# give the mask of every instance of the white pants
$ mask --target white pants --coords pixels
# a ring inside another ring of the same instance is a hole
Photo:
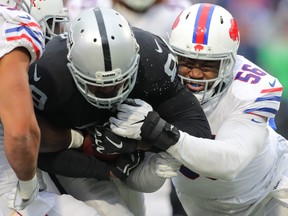
[[[221,201],[216,201],[208,198],[202,199],[196,196],[182,193],[177,190],[177,194],[188,216],[288,216],[288,149],[288,143],[282,136],[278,136],[277,148],[279,156],[279,162],[276,167],[274,171],[276,177],[271,180],[269,185],[267,186],[266,191],[262,197],[256,202],[251,206],[244,206],[241,210],[237,209],[237,211],[233,210],[233,202],[230,210],[225,207],[221,204]]]
[[[2,124],[0,122],[0,216],[19,215],[18,213],[8,207],[8,198],[9,194],[16,185],[18,180],[6,157],[3,147],[4,141],[4,133]],[[95,216],[99,216],[95,209],[76,199],[71,196],[67,195],[60,195],[44,191],[39,194],[41,198],[46,199],[52,200],[54,204],[51,210],[46,214],[49,216],[75,216],[84,215]],[[30,215],[21,215],[25,216],[29,216],[33,215],[33,211]],[[36,216],[42,216],[41,214]]]
[[[138,192],[131,189],[123,182],[118,179],[114,179],[109,181],[99,180],[92,178],[72,178],[56,175],[59,182],[66,191],[67,193],[80,200],[85,202],[88,205],[96,209],[98,213],[102,216],[107,216],[105,215],[114,216],[145,216],[145,208],[144,197],[143,193]]]

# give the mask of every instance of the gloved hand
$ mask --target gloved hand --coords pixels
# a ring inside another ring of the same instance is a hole
[[[182,164],[167,152],[161,152],[152,156],[149,162],[151,172],[155,175],[162,178],[170,178],[174,177],[178,175],[177,172],[180,168]]]
[[[153,109],[150,104],[149,104],[142,100],[138,99],[127,99],[127,100],[117,106],[117,117],[110,117],[109,121],[111,130],[116,134],[120,136],[128,138],[133,139],[141,140],[140,131],[141,133],[140,129],[148,113],[149,112],[153,110]]]
[[[125,180],[131,173],[134,169],[135,170],[138,165],[143,161],[145,153],[142,151],[137,151],[131,154],[124,154],[120,155],[120,156],[111,168],[111,171],[113,174],[114,175],[121,180]]]
[[[87,145],[87,140],[89,140],[93,142],[91,144],[94,150],[102,154],[111,154],[130,153],[134,152],[137,148],[138,141],[122,137],[119,136],[113,133],[109,127],[105,126],[96,126],[94,127],[90,127],[88,130],[88,134],[85,136],[91,136],[92,138],[93,139],[88,139],[88,137],[85,137],[85,145]]]
[[[157,112],[153,111],[149,112],[140,130],[141,130],[141,136],[144,141],[153,143],[154,146],[165,151],[171,146],[177,143],[180,137],[180,133],[178,129],[161,118]]]
[[[18,210],[22,210],[32,203],[38,195],[39,191],[39,185],[38,180],[36,174],[31,180],[27,181],[18,181],[16,188],[14,188],[8,198],[8,206],[13,209]]]

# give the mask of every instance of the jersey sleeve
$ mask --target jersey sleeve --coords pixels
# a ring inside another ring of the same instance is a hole
[[[281,97],[283,90],[282,86],[278,79],[270,75],[265,71],[246,59],[245,60],[242,56],[242,60],[237,61],[239,62],[234,72],[235,74],[232,90],[232,95],[238,100],[236,101],[241,101],[241,106],[239,106],[239,110],[244,113],[251,114],[268,118],[274,118],[280,106]]]
[[[29,51],[31,58],[30,64],[31,63],[38,59],[42,56],[45,46],[45,42],[42,30],[39,25],[29,14],[25,12],[20,10],[16,10],[5,6],[0,6],[0,23],[1,27],[0,32],[0,57],[1,57],[8,53],[17,47],[25,47]]]
[[[168,98],[174,93],[177,88],[179,81],[177,78],[177,62],[176,58],[174,54],[167,43],[162,39],[156,35],[138,28],[133,28],[134,33],[137,41],[140,47],[140,62],[138,70],[136,85],[135,86],[130,97],[132,97],[141,95],[143,100],[149,102],[152,106],[156,106],[159,101],[159,96],[163,99]]]
[[[261,150],[265,144],[266,132],[266,122],[262,121],[260,116],[255,116],[255,119],[258,123],[251,121],[249,116],[245,114],[238,114],[240,115],[235,115],[224,122],[219,129],[215,139],[216,140],[199,138],[180,131],[180,138],[178,142],[167,150],[173,156],[180,161],[188,168],[201,175],[217,179],[227,180],[229,181],[235,179],[243,170],[255,157]]]

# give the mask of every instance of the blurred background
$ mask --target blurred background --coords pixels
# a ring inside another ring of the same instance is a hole
[[[288,0],[216,0],[212,1],[182,0],[156,0],[152,6],[143,10],[124,7],[121,3],[122,0],[64,0],[69,10],[71,20],[76,17],[81,10],[97,6],[104,7],[112,7],[126,17],[132,26],[136,26],[162,36],[165,40],[169,39],[169,33],[173,23],[178,14],[185,8],[192,4],[199,3],[212,3],[220,5],[227,9],[237,20],[240,33],[240,45],[238,54],[242,55],[259,66],[268,73],[278,78],[284,88],[280,109],[276,116],[275,121],[277,127],[277,131],[288,140],[288,12]],[[147,216],[183,216],[185,215],[174,193],[170,193],[172,189],[170,180],[167,180],[163,187],[155,193],[146,195]]]

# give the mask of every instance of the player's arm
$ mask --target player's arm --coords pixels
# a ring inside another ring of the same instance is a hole
[[[122,180],[126,179],[132,172],[141,162],[143,160],[144,154],[143,152],[137,151],[131,154],[123,154],[118,156],[115,160],[108,162],[100,160],[93,156],[87,154],[83,152],[79,149],[78,150],[72,149],[68,149],[63,151],[51,153],[40,153],[38,162],[39,168],[47,172],[61,175],[69,177],[88,178],[92,178],[103,179],[107,180],[111,177],[116,177]]]
[[[68,149],[62,151],[50,153],[40,153],[38,162],[39,168],[47,172],[61,175],[69,177],[84,177],[88,178],[109,179],[110,169],[108,163],[103,162],[99,160],[92,156],[88,155],[84,153],[79,150],[72,149]],[[78,162],[81,161],[81,163]]]
[[[75,130],[69,129],[70,128],[59,127],[54,124],[53,124],[41,116],[37,114],[36,116],[41,132],[41,139],[40,150],[38,150],[42,153],[55,152],[67,149],[73,147],[71,148],[79,147],[83,142],[84,138],[81,133]]]
[[[30,56],[28,52],[25,48],[15,48],[14,50],[4,56],[0,60],[0,115],[4,128],[4,147],[8,160],[19,179],[24,181],[32,179],[35,174],[37,163],[37,158],[40,139],[40,131],[38,127],[34,112],[31,94],[30,92],[27,73],[30,61]]]
[[[156,146],[165,150],[190,169],[200,174],[214,178],[230,180],[236,177],[251,161],[259,152],[262,148],[264,144],[266,129],[266,119],[262,117],[253,116],[249,114],[239,114],[225,121],[217,133],[215,140],[198,138],[181,131],[167,123],[161,129],[151,125],[151,115],[147,117],[149,120],[145,123],[141,129],[142,133],[142,137],[145,137],[151,140],[152,137],[147,134],[155,130],[161,131],[153,141]],[[251,121],[252,117],[258,122]],[[158,122],[157,118],[152,118]]]
[[[122,112],[120,120],[114,117],[110,117],[111,127],[112,131],[120,136],[138,138],[143,140],[162,150],[166,151],[190,169],[200,174],[214,178],[223,179],[232,179],[240,173],[255,156],[260,150],[264,142],[266,130],[266,126],[267,118],[260,117],[255,115],[247,114],[238,114],[225,121],[217,133],[216,139],[214,140],[207,138],[200,138],[184,132],[166,121],[155,111],[149,111],[142,117],[143,121],[134,123],[133,119],[135,114],[139,119],[139,107],[125,104],[125,113]],[[190,126],[190,129],[193,130],[195,126]],[[120,105],[120,109],[124,105]],[[251,121],[253,117],[255,121]]]
[[[171,178],[177,176],[177,171],[180,169],[181,163],[168,153],[164,152],[157,153],[146,152],[146,155],[143,161],[133,172],[127,179],[126,182],[129,187],[135,190],[147,193],[154,192],[161,188],[167,178]]]

